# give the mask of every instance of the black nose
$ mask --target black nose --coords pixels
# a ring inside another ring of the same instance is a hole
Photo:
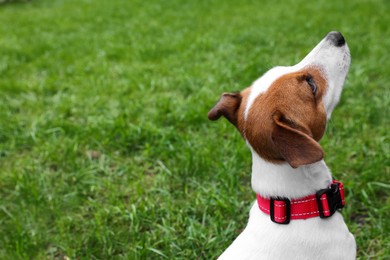
[[[337,32],[333,31],[335,32],[330,32],[326,37],[326,39],[332,42],[335,46],[340,47],[344,45],[345,44],[345,40],[343,36],[340,32]]]

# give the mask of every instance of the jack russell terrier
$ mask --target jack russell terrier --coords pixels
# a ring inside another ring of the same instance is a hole
[[[256,194],[257,200],[251,208],[248,223],[245,229],[223,253],[219,259],[270,259],[274,260],[285,259],[309,260],[328,259],[356,259],[356,245],[354,237],[349,231],[339,211],[344,205],[344,189],[341,182],[333,180],[331,173],[323,160],[324,154],[319,142],[325,131],[327,121],[339,100],[350,63],[350,52],[343,36],[338,32],[331,32],[297,65],[272,68],[249,87],[238,93],[224,93],[213,109],[208,114],[209,120],[216,120],[223,116],[235,126],[244,138],[252,153],[252,187]]]

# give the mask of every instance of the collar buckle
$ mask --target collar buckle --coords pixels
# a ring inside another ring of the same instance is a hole
[[[342,183],[337,181],[333,181],[329,188],[323,189],[317,192],[316,193],[317,202],[320,218],[328,218],[332,216],[336,211],[343,208],[345,203],[344,202],[344,190],[343,185]]]

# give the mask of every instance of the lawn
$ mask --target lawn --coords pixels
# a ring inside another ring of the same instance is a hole
[[[251,156],[248,149],[237,131],[225,120],[209,122],[206,114],[224,91],[241,90],[274,65],[291,65],[300,61],[331,29],[343,32],[351,49],[352,63],[341,101],[328,125],[327,133],[321,143],[326,153],[326,160],[335,177],[346,185],[347,204],[342,213],[357,241],[359,259],[390,259],[390,170],[389,161],[390,4],[388,0],[310,1],[299,0],[269,1],[238,1],[216,0],[206,1],[32,0],[28,1],[1,1],[0,8],[0,259],[108,259],[113,258],[136,259],[214,259],[226,248],[245,226],[250,206],[255,196],[250,187]]]

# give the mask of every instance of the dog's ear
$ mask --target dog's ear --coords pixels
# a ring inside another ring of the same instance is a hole
[[[237,126],[237,120],[238,114],[237,116],[238,107],[239,109],[241,103],[242,97],[240,93],[224,93],[220,99],[214,107],[210,110],[208,114],[208,118],[213,121],[218,119],[222,116],[223,116],[230,121],[233,125]]]
[[[324,153],[320,145],[311,137],[307,134],[290,126],[288,120],[287,121],[281,113],[277,113],[273,116],[274,124],[274,128],[272,134],[272,140],[274,144],[280,153],[283,158],[294,168],[304,165],[310,164],[319,161],[324,158]]]

